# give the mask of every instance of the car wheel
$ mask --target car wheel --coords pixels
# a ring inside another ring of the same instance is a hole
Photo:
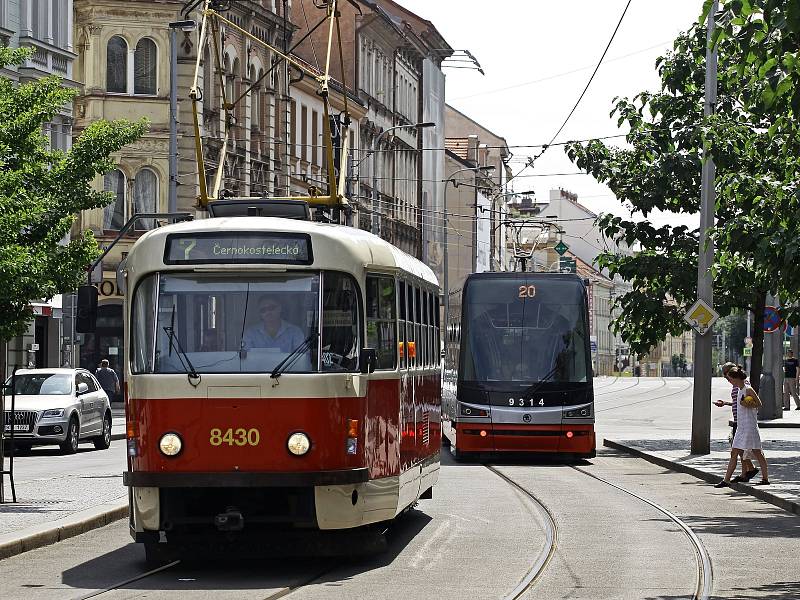
[[[104,450],[109,448],[111,441],[112,419],[110,413],[106,413],[103,420],[103,426],[101,435],[93,439],[94,447],[99,450]]]
[[[74,454],[78,451],[79,433],[79,423],[77,417],[73,416],[69,421],[66,440],[59,445],[63,454]]]

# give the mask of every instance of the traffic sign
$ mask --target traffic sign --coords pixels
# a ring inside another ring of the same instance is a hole
[[[764,311],[763,329],[765,333],[771,333],[777,331],[781,326],[782,321],[777,307],[771,306],[765,306]]]
[[[709,305],[701,299],[698,299],[684,315],[684,320],[702,336],[712,327],[719,317],[719,314]]]
[[[590,344],[591,352],[592,354],[596,354],[598,349],[597,338],[597,336],[590,336]]]
[[[569,246],[562,241],[560,240],[555,246],[554,248],[557,253],[562,256],[569,250]]]
[[[571,258],[562,256],[559,260],[559,271],[562,273],[576,273],[576,260]]]
[[[752,355],[752,351],[753,351],[752,347],[744,347],[743,350],[743,356],[746,357],[751,357]]]

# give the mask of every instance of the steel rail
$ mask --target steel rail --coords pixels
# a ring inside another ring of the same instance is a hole
[[[593,388],[596,390],[600,389],[604,389],[612,386],[616,384],[617,380],[621,378],[619,376],[615,376],[613,380],[609,383],[605,385],[598,387]]]
[[[595,413],[602,412],[619,409],[624,407],[636,405],[653,401],[676,395],[684,392],[692,388],[694,384],[690,381],[688,386],[674,392],[666,394],[652,398],[648,398],[625,404],[618,405],[605,408],[599,410],[595,410]]]
[[[713,591],[713,570],[710,557],[702,542],[690,527],[678,517],[665,508],[654,502],[629,490],[576,466],[570,465],[572,469],[614,488],[643,502],[665,515],[679,527],[689,540],[693,547],[697,568],[697,581],[692,600],[709,600]]]
[[[534,502],[545,524],[546,545],[534,563],[519,583],[510,593],[503,597],[503,600],[516,600],[529,590],[540,578],[556,551],[558,538],[558,528],[554,517],[545,504],[529,491],[491,465],[484,464],[484,466]]]
[[[123,587],[131,583],[135,582],[171,568],[177,565],[182,561],[176,560],[133,577],[127,579],[100,590],[79,597],[74,600],[88,600],[118,589]]]
[[[666,387],[667,383],[665,378],[659,377],[661,385],[648,390],[648,392],[653,392],[658,390],[664,387]],[[608,394],[613,393],[614,389],[609,391],[602,394],[595,394],[598,395],[604,395]],[[615,399],[605,399],[601,402],[613,402]],[[626,389],[630,389],[636,386],[631,386],[631,388],[623,388]]]
[[[632,385],[615,391],[623,391],[631,389],[639,385],[641,378],[642,377],[636,377],[636,382]],[[599,394],[595,394],[595,396],[600,395],[604,395],[610,393],[611,393],[615,390],[612,390],[607,392],[603,392]]]

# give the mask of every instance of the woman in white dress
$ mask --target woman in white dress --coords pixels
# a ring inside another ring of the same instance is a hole
[[[737,400],[737,428],[732,444],[731,455],[724,480],[714,487],[726,487],[730,482],[740,456],[747,450],[751,450],[758,461],[762,471],[762,480],[753,485],[769,485],[767,462],[763,453],[758,426],[758,409],[761,405],[760,399],[755,391],[745,384],[746,373],[738,366],[731,369],[728,373],[728,378],[731,383],[738,388]]]

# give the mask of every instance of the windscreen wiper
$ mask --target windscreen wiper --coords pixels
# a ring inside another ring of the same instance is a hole
[[[174,326],[165,326],[161,328],[167,334],[169,342],[169,353],[171,354],[173,346],[176,348],[180,362],[186,373],[191,377],[195,379],[199,378],[199,375],[181,345],[174,330]]]
[[[319,336],[319,333],[312,333],[299,345],[286,356],[272,371],[270,377],[273,379],[277,379],[285,370],[291,366],[300,355],[303,352],[307,349],[315,338]]]

